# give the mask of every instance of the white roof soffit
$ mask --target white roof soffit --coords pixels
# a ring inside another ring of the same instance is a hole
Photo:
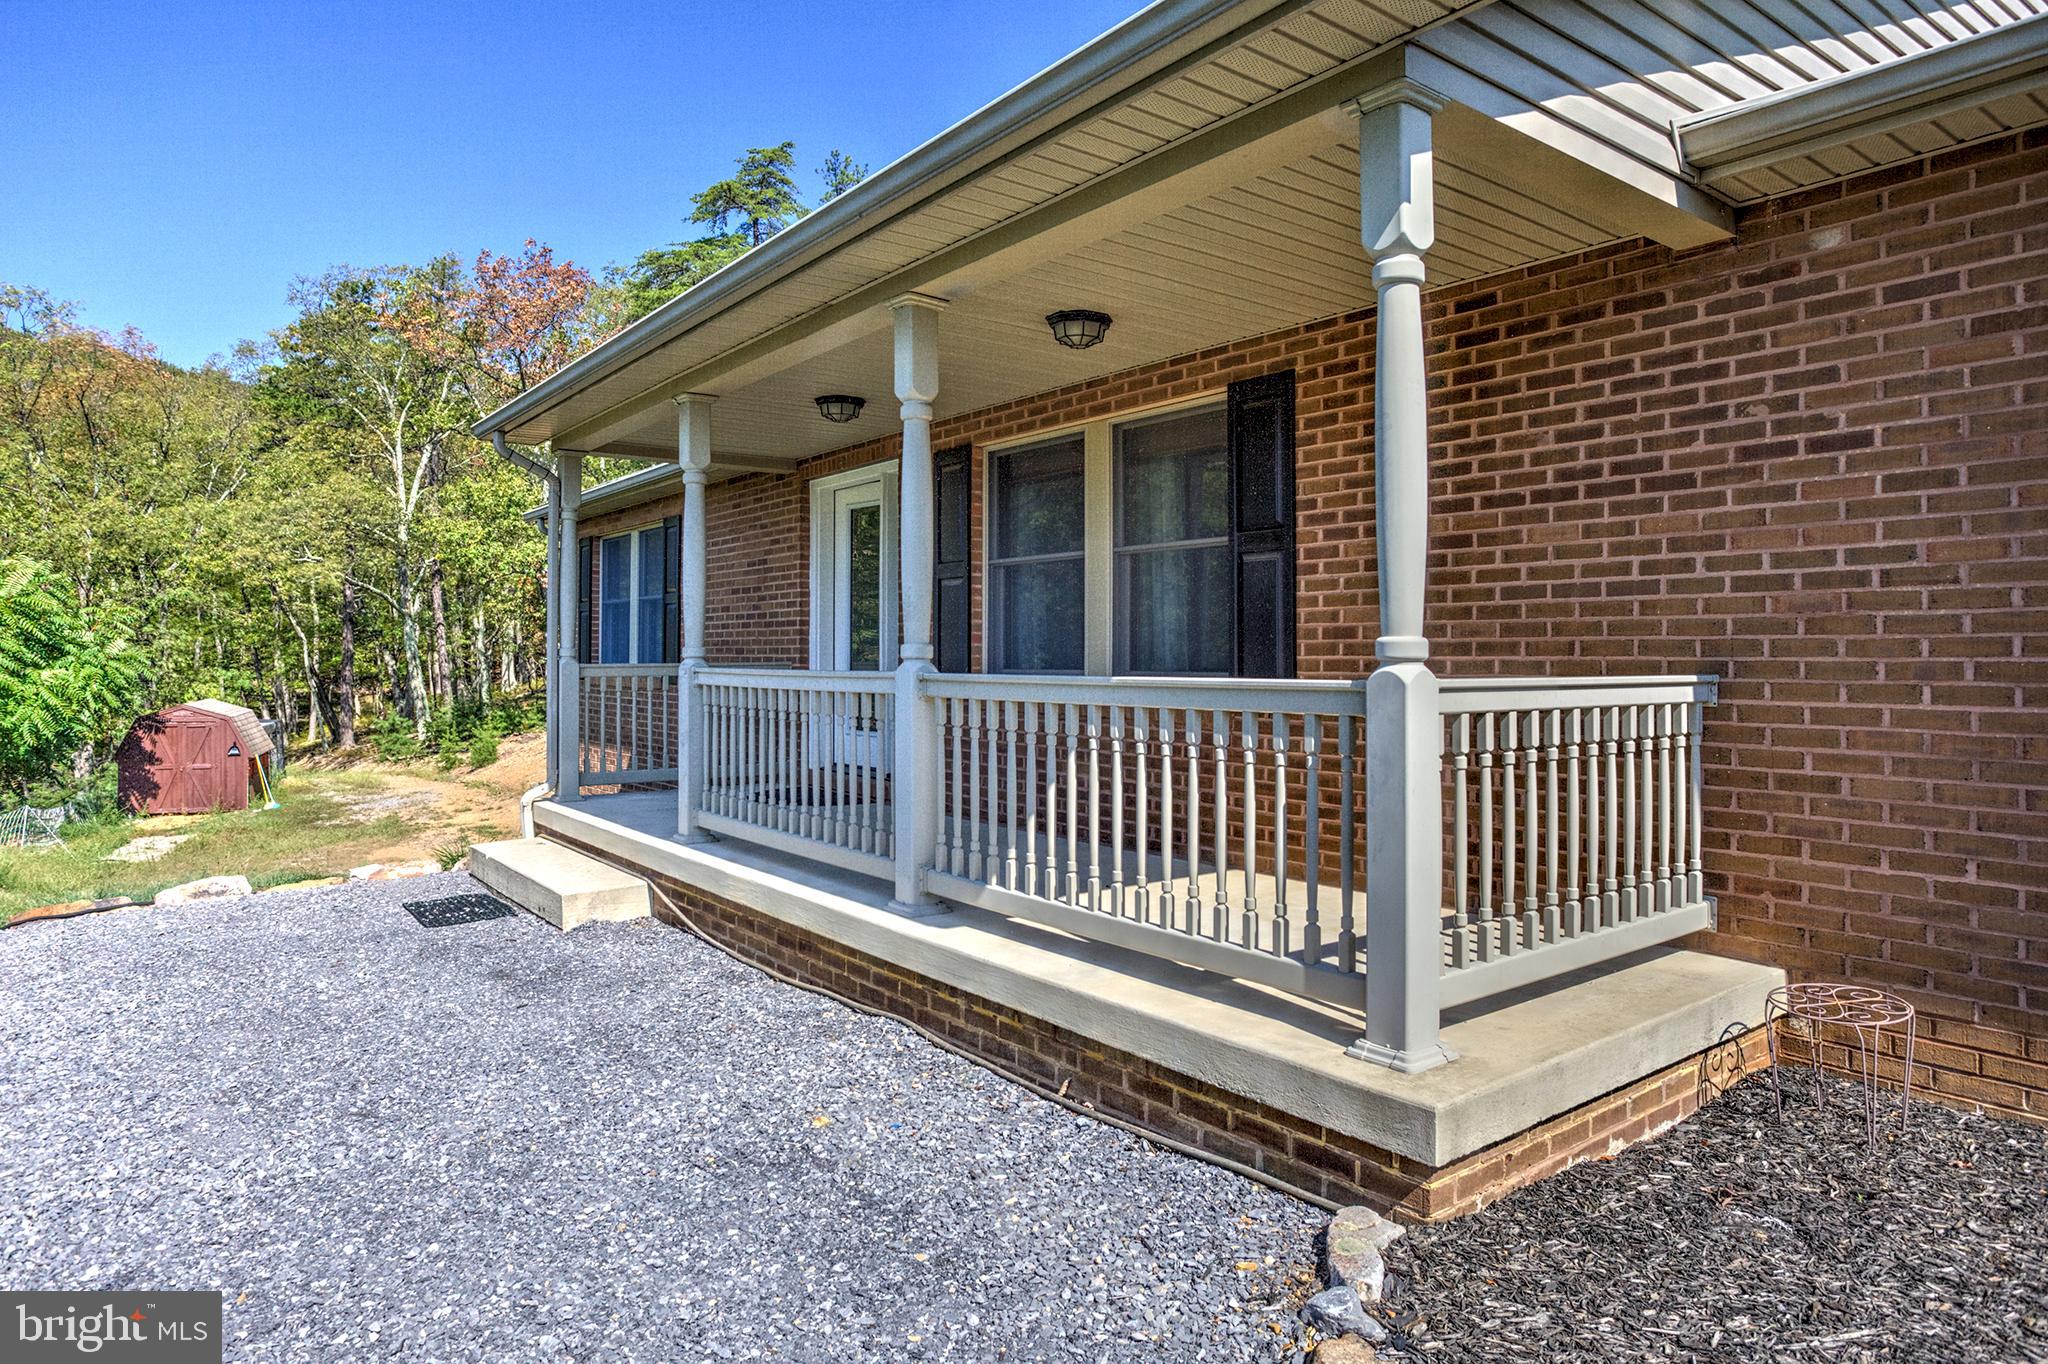
[[[548,377],[473,425],[476,436],[516,431],[521,423],[597,379],[651,352],[706,319],[864,233],[873,223],[939,194],[992,163],[1169,70],[1236,41],[1244,30],[1306,5],[1307,0],[1158,0],[1131,18],[980,109]],[[1466,0],[1445,0],[1448,9]]]
[[[2048,122],[2048,15],[2037,15],[1940,47],[1810,85],[1678,120],[1674,129],[1685,160],[1704,185],[1737,198],[1761,197],[1748,183],[1762,172],[1772,185],[1818,183],[1871,166],[1904,160]]]

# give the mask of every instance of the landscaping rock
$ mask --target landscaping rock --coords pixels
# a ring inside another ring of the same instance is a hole
[[[1404,1228],[1369,1208],[1356,1206],[1342,1209],[1333,1218],[1326,1235],[1327,1277],[1332,1286],[1349,1286],[1356,1291],[1363,1302],[1372,1303],[1380,1298],[1386,1267],[1381,1252],[1404,1233]]]
[[[293,881],[268,887],[264,893],[288,892],[321,889],[346,883],[347,878],[342,876],[326,876]]]
[[[158,906],[181,904],[203,899],[250,895],[254,892],[247,877],[239,875],[227,875],[206,878],[172,887],[159,892],[154,899]]]
[[[158,860],[174,848],[193,837],[189,834],[147,835],[135,838],[106,855],[102,860],[121,862],[138,863]]]
[[[1326,1335],[1358,1335],[1371,1342],[1385,1341],[1388,1333],[1383,1325],[1368,1315],[1357,1292],[1348,1286],[1338,1286],[1326,1290],[1310,1299],[1306,1306],[1307,1319],[1318,1331]]]
[[[1378,1357],[1372,1345],[1358,1335],[1345,1335],[1324,1340],[1317,1345],[1313,1358],[1319,1364],[1372,1364]]]
[[[193,1283],[219,1290],[236,1364],[602,1361],[609,1364],[794,1360],[854,1364],[1301,1364],[1307,1332],[1290,1291],[1312,1274],[1327,1213],[1072,1113],[931,1045],[907,1027],[781,984],[684,933],[647,920],[590,923],[565,936],[526,913],[430,929],[405,904],[483,894],[482,884],[459,874],[221,902],[182,914],[106,914],[1,935],[0,1204],[9,1283]]]

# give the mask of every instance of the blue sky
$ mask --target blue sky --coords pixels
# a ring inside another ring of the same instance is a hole
[[[0,281],[34,285],[81,304],[85,321],[111,330],[134,323],[176,363],[194,364],[289,321],[288,283],[336,264],[372,265],[514,248],[531,235],[593,270],[684,234],[688,194],[725,173],[745,147],[794,138],[809,198],[813,170],[834,145],[877,168],[1135,11],[1139,0],[1059,0],[1055,3],[618,3],[362,4],[0,0],[0,52],[8,53],[0,97]]]

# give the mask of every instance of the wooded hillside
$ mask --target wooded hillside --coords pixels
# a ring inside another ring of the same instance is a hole
[[[169,364],[133,329],[114,335],[81,325],[76,307],[27,284],[0,282],[0,661],[0,806],[33,795],[49,801],[88,785],[134,713],[201,695],[238,700],[282,721],[300,742],[348,746],[370,737],[392,752],[416,752],[535,717],[502,706],[538,681],[543,618],[541,534],[523,519],[541,488],[466,433],[474,421],[608,333],[643,315],[806,213],[791,176],[795,148],[785,143],[748,152],[734,175],[694,195],[689,219],[704,235],[650,251],[597,277],[532,240],[514,254],[445,255],[419,264],[332,268],[289,284],[295,321],[196,370]],[[834,150],[818,172],[827,199],[856,183],[865,170]],[[591,480],[622,472],[592,460]]]

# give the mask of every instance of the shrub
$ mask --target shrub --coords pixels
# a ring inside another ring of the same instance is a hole
[[[474,768],[487,766],[497,761],[499,756],[498,736],[491,729],[482,729],[471,740],[468,755],[469,765]]]

